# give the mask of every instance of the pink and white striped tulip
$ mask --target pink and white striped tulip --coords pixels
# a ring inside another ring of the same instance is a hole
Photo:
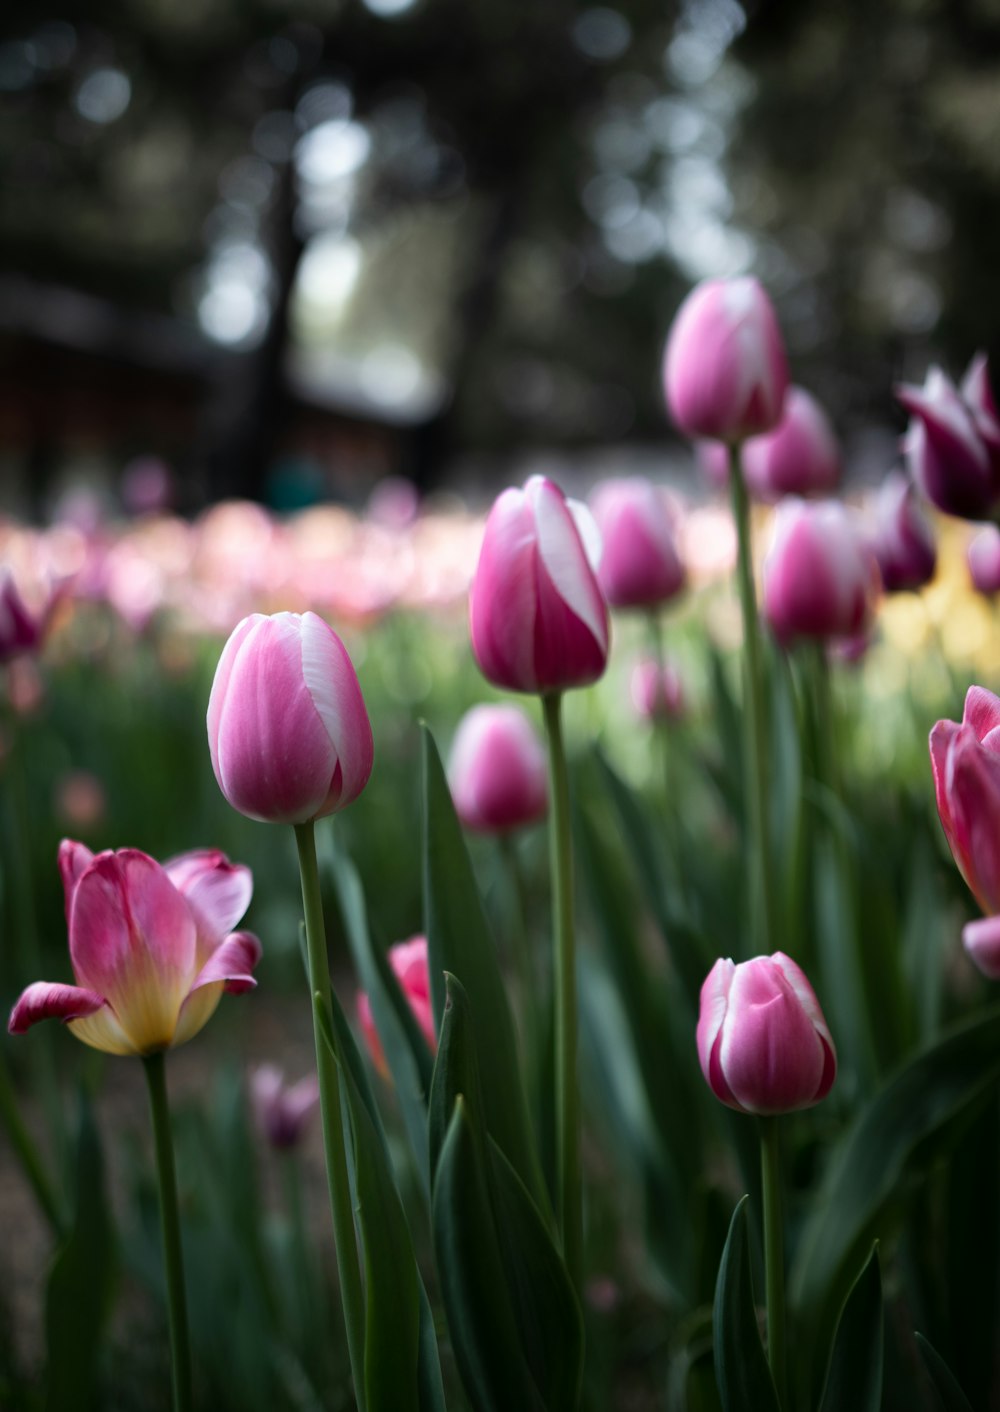
[[[260,944],[253,934],[231,930],[247,908],[253,888],[249,869],[231,863],[215,849],[183,854],[163,866],[136,848],[94,855],[84,845],[64,839],[59,854],[69,928],[69,949],[76,985],[36,982],[25,990],[11,1011],[9,1031],[19,1035],[42,1019],[60,1018],[84,1044],[111,1054],[144,1056],[183,1044],[201,1030],[216,1009],[223,992],[241,993],[257,985],[251,973],[260,958]]]
[[[675,424],[689,437],[736,443],[773,429],[780,420],[788,380],[787,363],[778,323],[770,300],[756,278],[741,278],[707,281],[697,286],[685,299],[673,323],[666,346],[663,369],[666,399]]]
[[[988,525],[979,531],[970,542],[967,548],[966,555],[971,582],[976,591],[988,597],[1000,592],[1000,528],[994,525]]]
[[[500,833],[531,824],[545,816],[548,806],[547,765],[546,753],[527,715],[517,706],[483,704],[472,708],[460,721],[453,743],[447,773],[456,811],[465,829],[483,833]]]
[[[871,541],[886,592],[914,591],[923,587],[934,577],[937,561],[937,551],[933,527],[919,504],[913,482],[903,474],[896,472],[889,475],[883,483],[875,503],[873,532]]]
[[[800,637],[819,639],[854,636],[864,631],[872,619],[879,583],[878,568],[872,551],[848,510],[838,502],[809,503],[790,499],[777,507],[772,544],[763,567],[763,613],[780,640],[787,641]]]
[[[437,1032],[435,1028],[431,996],[427,941],[425,936],[418,935],[390,947],[387,954],[389,962],[406,1000],[432,1052],[437,1051]],[[368,996],[360,991],[357,997],[358,1019],[374,1066],[383,1078],[389,1079],[389,1072],[382,1044],[375,1025]]]
[[[276,1065],[266,1064],[257,1067],[251,1074],[249,1087],[252,1110],[258,1129],[269,1144],[277,1150],[287,1151],[298,1146],[310,1118],[318,1105],[320,1094],[318,1077],[312,1072],[293,1085],[287,1083],[284,1073]]]
[[[207,719],[212,765],[221,790],[234,809],[258,821],[299,824],[319,818],[345,807],[359,795],[369,779],[373,762],[372,731],[358,680],[348,653],[337,634],[316,614],[283,612],[270,616],[255,614],[240,622],[223,648],[210,696]]]
[[[676,542],[670,506],[663,490],[644,478],[633,477],[606,481],[596,487],[590,499],[590,506],[602,538],[602,551],[597,577],[608,604],[616,608],[654,608],[675,597],[685,585],[685,571]]]
[[[912,416],[903,445],[910,471],[928,499],[945,512],[963,518],[986,519],[1000,507],[1000,424],[990,390],[985,358],[980,354],[973,362],[959,390],[939,368],[930,368],[922,388],[903,384],[895,390],[897,398]]]
[[[836,1076],[837,1061],[833,1041],[816,997],[803,971],[788,957],[779,951],[770,957],[760,956],[740,964],[720,957],[702,985],[696,1040],[700,1064],[707,1083],[719,1101],[746,1114],[774,1115],[810,1107],[827,1096]]]
[[[780,421],[771,432],[747,440],[743,452],[743,469],[749,491],[756,499],[774,503],[787,495],[806,497],[827,496],[835,490],[841,475],[841,456],[838,442],[826,412],[812,394],[799,386],[790,386],[787,392]]]
[[[590,560],[599,558],[599,534],[587,507],[567,500],[562,491],[546,477],[533,476],[522,489],[508,489],[497,498],[487,520],[481,552],[470,592],[470,630],[474,655],[487,681],[508,690],[545,694],[587,685],[600,678],[606,667],[609,646],[608,611]]]

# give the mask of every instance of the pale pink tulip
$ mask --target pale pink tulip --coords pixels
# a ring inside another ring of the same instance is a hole
[[[677,669],[670,663],[661,665],[651,658],[639,661],[633,668],[630,683],[631,700],[638,715],[647,720],[657,719],[674,720],[681,719],[686,711],[683,686]]]
[[[427,942],[424,936],[418,935],[390,947],[387,954],[389,962],[406,1000],[431,1051],[437,1053],[437,1037],[432,1008]],[[375,1025],[368,996],[360,991],[357,997],[358,1019],[374,1066],[385,1079],[390,1076],[382,1044]]]
[[[652,608],[667,602],[681,591],[685,582],[685,572],[676,541],[670,506],[663,490],[641,476],[605,481],[596,488],[589,501],[602,539],[602,551],[598,569],[598,581],[608,603],[615,608]]]
[[[318,1106],[320,1094],[318,1077],[314,1073],[309,1074],[293,1085],[288,1084],[284,1074],[277,1066],[266,1064],[257,1067],[251,1074],[249,1087],[252,1110],[258,1130],[274,1149],[287,1151],[298,1146],[311,1116]]]
[[[967,563],[973,587],[981,594],[991,596],[1000,592],[1000,528],[994,525],[988,525],[977,533],[967,547]]]
[[[448,766],[448,777],[456,811],[464,827],[477,832],[498,833],[528,825],[545,816],[548,806],[547,763],[545,751],[528,717],[515,705],[481,705],[474,707],[462,718],[455,735]]]

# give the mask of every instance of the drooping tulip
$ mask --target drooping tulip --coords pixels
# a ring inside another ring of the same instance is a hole
[[[547,694],[591,684],[604,673],[609,645],[607,607],[589,557],[599,557],[599,535],[587,507],[568,501],[561,490],[548,479],[534,475],[522,489],[508,489],[497,498],[487,520],[482,547],[470,593],[470,630],[474,655],[484,676],[493,684],[514,691]]]
[[[963,518],[987,519],[1000,507],[1000,424],[990,390],[985,358],[980,355],[973,361],[960,389],[937,367],[930,368],[922,388],[904,384],[896,389],[897,398],[912,415],[903,445],[910,471],[928,499],[946,513]]]
[[[720,1102],[745,1113],[770,1116],[809,1107],[826,1097],[836,1077],[836,1054],[832,1038],[816,997],[803,971],[788,957],[780,952],[738,964],[729,959],[718,959],[702,986],[697,1034],[698,1057],[706,1081]]]
[[[432,1007],[427,942],[426,937],[418,935],[390,947],[387,954],[390,965],[414,1016],[432,1052],[437,1052],[437,1038]],[[386,1079],[390,1076],[381,1040],[376,1029],[368,996],[360,991],[357,997],[358,1019],[373,1063],[377,1071]]]
[[[972,584],[976,591],[989,597],[1000,592],[1000,528],[994,525],[989,525],[980,530],[969,543],[966,553],[967,563]]]
[[[756,278],[741,278],[707,281],[697,286],[686,298],[675,319],[668,338],[663,369],[666,398],[674,422],[688,437],[735,443],[773,429],[779,423],[788,382],[787,364],[780,331],[770,300]]]
[[[616,608],[655,608],[675,597],[684,586],[685,572],[676,541],[670,508],[663,490],[641,476],[604,481],[593,492],[589,502],[602,538],[602,552],[598,570],[598,582],[609,604]]]
[[[471,708],[458,725],[449,761],[448,776],[456,811],[464,827],[476,832],[499,833],[524,826],[545,817],[548,805],[547,766],[545,751],[527,715],[514,705],[482,705]]]
[[[369,779],[373,761],[372,731],[357,677],[347,651],[337,634],[316,614],[283,612],[270,616],[255,614],[244,619],[230,636],[219,661],[208,706],[208,734],[213,769],[222,792],[233,807],[257,821],[302,824],[341,809],[357,798]]]
[[[281,1069],[271,1064],[263,1064],[254,1069],[250,1078],[249,1090],[253,1115],[259,1131],[272,1147],[281,1151],[288,1151],[299,1145],[308,1122],[318,1105],[320,1096],[318,1076],[313,1073],[290,1085]]]
[[[65,891],[70,957],[76,985],[36,982],[26,988],[11,1012],[9,1032],[20,1034],[42,1019],[59,1018],[83,1043],[112,1054],[148,1056],[191,1040],[212,1016],[224,990],[239,994],[257,985],[251,973],[260,957],[260,944],[253,934],[230,930],[245,912],[253,885],[248,869],[230,863],[220,852],[207,850],[182,855],[163,866],[136,848],[93,855],[84,845],[64,840],[58,858]]]
[[[790,386],[785,397],[781,419],[771,432],[747,440],[743,452],[743,469],[750,495],[765,502],[775,502],[787,495],[806,497],[827,496],[835,490],[841,474],[841,456],[838,442],[827,414],[813,395],[799,386]]]
[[[888,475],[880,490],[875,504],[873,529],[871,541],[886,592],[916,591],[933,579],[937,562],[937,551],[933,527],[919,504],[913,482],[907,477],[897,472]]]
[[[798,638],[825,639],[854,636],[862,632],[871,620],[879,584],[877,565],[872,551],[848,510],[838,502],[809,503],[788,499],[777,508],[771,547],[763,567],[763,612],[778,638],[785,642]]]

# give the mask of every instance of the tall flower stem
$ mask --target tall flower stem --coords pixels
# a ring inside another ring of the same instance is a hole
[[[509,831],[499,835],[499,846],[513,899],[510,911],[510,950],[514,965],[518,995],[518,1010],[523,1016],[522,1041],[529,1070],[542,1042],[542,1016],[540,1012],[539,985],[527,924],[524,881],[514,836]]]
[[[664,700],[661,709],[654,710],[652,725],[660,757],[660,771],[665,803],[663,822],[665,838],[675,869],[674,884],[681,902],[685,901],[686,890],[682,856],[683,828],[679,811],[675,807],[673,796],[674,775],[672,755],[671,725]],[[649,641],[658,676],[658,692],[662,694],[665,690],[666,655],[664,650],[662,617],[659,609],[653,608],[648,615]]]
[[[339,1075],[323,1036],[314,1022],[314,1033],[320,1091],[320,1104],[329,1193],[334,1227],[338,1270],[356,1402],[360,1412],[364,1412],[364,1303],[348,1172]],[[313,822],[295,825],[305,922],[310,993],[318,996],[329,1017],[331,1013],[331,988]]]
[[[786,1405],[786,1364],[784,1266],[781,1199],[780,1155],[778,1117],[760,1117],[762,1187],[764,1215],[764,1240],[768,1359],[781,1408]]]
[[[48,1221],[57,1240],[66,1234],[66,1219],[40,1155],[21,1116],[4,1054],[0,1053],[0,1121],[20,1162],[40,1208]]]
[[[166,1281],[172,1367],[174,1412],[189,1412],[193,1406],[190,1351],[174,1156],[166,1083],[163,1051],[144,1057],[144,1064],[149,1094],[160,1199],[161,1228]]]
[[[763,666],[753,567],[749,501],[742,471],[740,446],[735,444],[729,447],[729,475],[732,510],[738,537],[738,557],[737,572],[743,624],[745,676],[744,709],[745,731],[744,740],[745,774],[753,822],[754,888],[757,950],[768,955],[778,943],[770,861],[768,814],[768,738],[764,699]]]
[[[576,1290],[581,1286],[583,1237],[580,1159],[580,1122],[577,1065],[577,1010],[575,936],[573,910],[572,865],[568,778],[562,732],[560,692],[542,697],[548,747],[550,812],[549,817],[550,864],[553,905],[555,1032],[555,1091],[557,1174],[557,1211],[567,1269]]]

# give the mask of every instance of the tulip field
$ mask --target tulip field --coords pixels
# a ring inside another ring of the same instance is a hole
[[[762,286],[741,278],[699,285],[678,312],[663,359],[667,411],[706,473],[698,503],[638,477],[581,487],[537,475],[471,511],[450,500],[392,519],[321,505],[285,518],[235,500],[188,521],[153,508],[129,521],[72,507],[44,527],[0,522],[0,890],[2,995],[10,1013],[0,1064],[0,1407],[26,1412],[340,1412],[932,1412],[1000,1408],[1000,707],[995,596],[1000,589],[1000,420],[982,357],[959,385],[939,370],[895,393],[910,420],[901,461],[875,493],[838,499],[842,453],[823,408],[789,380],[780,328]]]

